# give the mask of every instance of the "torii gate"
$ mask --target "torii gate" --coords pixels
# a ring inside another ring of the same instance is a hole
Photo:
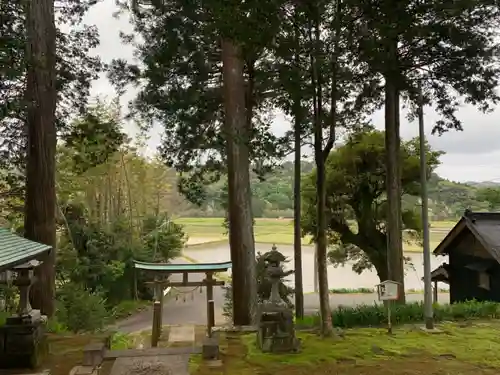
[[[214,279],[214,273],[224,272],[232,267],[232,262],[212,263],[190,263],[182,264],[160,263],[152,263],[137,261],[133,260],[135,270],[142,270],[154,276],[154,281],[145,282],[148,284],[153,284],[155,289],[155,299],[153,307],[153,317],[151,346],[156,347],[161,334],[162,322],[163,298],[162,290],[167,287],[190,287],[205,286],[207,297],[207,332],[209,337],[211,337],[212,329],[215,325],[215,313],[213,291],[213,286],[225,286],[224,281]],[[206,273],[206,278],[201,281],[189,281],[189,274],[193,273]],[[183,274],[183,281],[177,282],[168,280],[171,274]],[[166,275],[167,280],[159,278]]]

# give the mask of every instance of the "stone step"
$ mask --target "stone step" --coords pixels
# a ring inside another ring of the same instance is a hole
[[[189,346],[191,347],[160,348],[135,349],[115,350],[110,350],[105,353],[104,358],[110,360],[125,357],[141,357],[158,356],[179,355],[200,354],[202,351],[201,347]]]
[[[171,326],[169,329],[169,336],[168,341],[169,343],[184,342],[195,342],[195,325],[182,325],[180,326]]]

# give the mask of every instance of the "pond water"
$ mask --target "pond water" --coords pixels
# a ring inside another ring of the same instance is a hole
[[[347,265],[335,267],[329,264],[328,271],[329,288],[345,288],[352,289],[366,287],[372,288],[379,282],[377,274],[374,270],[366,270],[360,274],[355,273],[352,269],[352,263],[345,264]],[[230,260],[230,252],[228,244],[213,244],[206,247],[197,246],[193,248],[187,248],[184,252],[185,255],[204,263],[217,262],[222,262]],[[406,265],[405,289],[423,289],[423,281],[420,280],[423,276],[423,253],[405,253],[404,255],[410,258],[412,265]],[[302,264],[304,292],[314,292],[314,247],[310,246],[303,246]],[[291,260],[286,266],[287,269],[293,269],[293,247],[289,245],[279,245],[278,250]],[[431,255],[431,270],[435,269],[444,262],[448,261],[448,257]],[[268,251],[272,248],[272,244],[266,244],[258,243],[256,246],[256,252],[264,252]],[[288,282],[293,285],[294,279],[293,274],[288,278]],[[438,287],[447,288],[445,284],[441,283]]]

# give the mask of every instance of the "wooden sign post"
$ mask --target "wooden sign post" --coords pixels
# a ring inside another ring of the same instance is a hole
[[[388,330],[388,334],[392,334],[391,310],[392,306],[391,301],[398,299],[399,295],[399,287],[400,283],[391,280],[387,280],[377,285],[378,299],[386,304],[387,308]]]

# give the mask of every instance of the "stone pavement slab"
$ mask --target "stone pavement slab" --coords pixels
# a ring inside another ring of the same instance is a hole
[[[189,355],[167,355],[165,356],[135,357],[121,358],[117,358],[111,370],[111,375],[189,375],[188,370]]]
[[[168,343],[181,342],[195,342],[195,325],[181,325],[179,326],[171,326],[169,329],[169,336]]]

